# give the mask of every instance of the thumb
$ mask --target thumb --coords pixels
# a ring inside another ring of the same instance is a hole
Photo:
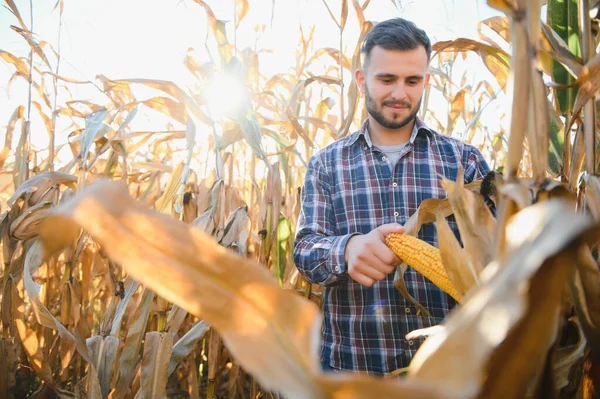
[[[390,224],[385,224],[378,227],[377,229],[382,236],[382,237],[386,237],[388,234],[393,233],[404,233],[405,230],[403,226],[397,223],[388,223]]]

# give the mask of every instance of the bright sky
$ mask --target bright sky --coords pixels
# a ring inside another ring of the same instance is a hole
[[[182,63],[189,47],[194,48],[201,62],[210,61],[205,46],[207,26],[204,9],[190,0],[65,0],[60,48],[62,57],[60,74],[74,78],[94,80],[95,75],[102,74],[112,79],[127,78],[148,78],[172,80],[183,86],[194,82]],[[250,0],[249,13],[241,23],[236,38],[238,48],[255,47],[274,50],[273,54],[262,54],[261,59],[261,71],[267,75],[285,71],[293,65],[300,34],[298,27],[301,20],[305,27],[316,24],[315,47],[339,47],[338,30],[321,0]],[[480,0],[416,0],[408,1],[372,0],[365,13],[366,20],[378,21],[399,15],[412,20],[425,30],[434,41],[466,37],[477,39],[477,21],[499,14]],[[4,142],[5,126],[14,108],[27,102],[27,85],[22,78],[7,88],[10,76],[15,72],[13,66],[0,61],[0,143]],[[52,43],[56,49],[58,30],[58,12],[53,1],[34,1],[34,31],[39,39]],[[25,58],[28,53],[28,47],[24,40],[8,26],[19,23],[5,6],[0,9],[0,49]],[[234,0],[207,0],[218,19],[232,21]],[[358,36],[355,12],[349,0],[349,17],[344,35],[345,45],[352,49]],[[14,0],[28,26],[30,19],[29,0]],[[98,96],[97,90],[80,85],[72,95],[79,99],[89,96]],[[34,143],[42,147],[47,141],[45,130],[36,127],[33,120]],[[334,14],[339,15],[341,1],[327,0]],[[256,42],[255,25],[267,25],[264,34]],[[233,43],[232,29],[228,29],[229,39]]]

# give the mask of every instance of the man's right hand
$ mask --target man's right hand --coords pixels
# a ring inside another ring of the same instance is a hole
[[[396,223],[382,225],[365,235],[356,235],[350,238],[346,245],[345,256],[348,268],[348,275],[355,281],[366,287],[372,287],[376,281],[383,280],[386,276],[394,271],[396,266],[402,262],[385,243],[384,238],[391,233],[403,233],[405,228]]]

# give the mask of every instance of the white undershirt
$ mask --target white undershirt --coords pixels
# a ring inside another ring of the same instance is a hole
[[[400,157],[401,152],[407,147],[409,143],[408,142],[402,144],[387,146],[378,145],[377,147],[383,152],[387,155],[388,162],[392,171]]]

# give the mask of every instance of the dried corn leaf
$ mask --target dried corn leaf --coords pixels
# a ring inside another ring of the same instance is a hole
[[[177,101],[171,98],[158,96],[159,97],[154,97],[147,100],[131,103],[133,105],[142,104],[148,107],[174,119],[184,125],[187,123],[188,116],[184,105]]]
[[[43,350],[39,339],[31,324],[27,319],[26,313],[25,302],[16,289],[12,293],[12,298],[14,321],[18,336],[26,355],[27,359],[29,365],[41,380],[51,388],[61,394],[68,393],[58,389],[52,377],[52,371],[50,366],[44,357]]]
[[[27,29],[26,25],[23,20],[18,9],[17,9],[16,5],[13,0],[5,0],[6,3],[9,7],[13,14],[17,19],[19,23],[23,29]]]
[[[248,207],[245,205],[238,208],[233,212],[231,213],[226,221],[224,230],[220,231],[216,238],[220,244],[227,248],[236,247],[238,252],[244,255],[246,254],[247,242],[249,236],[250,224],[250,220],[247,215]]]
[[[17,57],[11,53],[0,49],[0,58],[6,62],[14,65],[17,71],[14,76],[22,76],[25,80],[30,81],[30,69],[28,65],[21,59]]]
[[[115,390],[112,395],[112,398],[117,399],[129,396],[132,382],[134,377],[139,360],[139,353],[146,328],[153,300],[155,296],[154,292],[148,288],[144,288],[139,304],[135,312],[129,319],[129,326],[122,351],[119,357],[119,367],[116,376]]]
[[[166,397],[166,389],[168,374],[168,366],[173,346],[171,334],[154,331],[146,333],[143,353],[141,375],[141,392],[144,398],[162,398]]]
[[[504,87],[508,78],[510,65],[509,56],[504,50],[498,48],[481,42],[466,38],[460,38],[450,41],[440,41],[433,44],[432,48],[436,53],[447,52],[461,52],[472,51],[478,54],[485,65],[496,79],[500,87]]]
[[[175,369],[179,362],[190,354],[198,342],[203,338],[205,333],[210,326],[204,321],[199,321],[182,337],[177,342],[173,347],[168,369],[168,375],[170,375]]]
[[[536,180],[541,181],[546,177],[546,171],[548,167],[548,154],[550,131],[550,115],[546,89],[541,73],[532,64],[531,77],[531,88],[528,117],[527,140],[529,143],[529,149],[532,162],[533,176]]]
[[[585,157],[584,136],[583,125],[579,124],[575,133],[574,143],[573,143],[571,155],[571,161],[569,169],[570,173],[568,177],[570,186],[574,191],[577,186],[579,181],[580,175],[583,169],[584,161]]]
[[[47,249],[51,252],[71,242],[71,237],[82,226],[99,242],[110,257],[122,264],[131,275],[166,299],[205,319],[218,329],[227,347],[244,369],[251,373],[268,389],[280,391],[289,397],[320,397],[320,390],[311,379],[319,368],[317,355],[320,326],[317,307],[293,293],[282,290],[267,270],[257,263],[235,255],[215,243],[209,236],[188,225],[147,209],[140,203],[134,201],[121,184],[98,181],[75,197],[72,202],[59,206],[55,215],[48,218],[42,230]]]
[[[339,49],[332,48],[328,47],[324,47],[318,49],[308,60],[304,65],[305,71],[312,63],[323,55],[328,55],[338,64],[340,60],[340,53]],[[349,58],[342,54],[342,66],[347,69],[351,71],[352,69],[352,62]],[[289,90],[291,91],[294,89],[290,85]]]
[[[166,81],[146,79],[128,79],[111,81],[103,77],[102,81],[108,83],[113,86],[118,86],[129,89],[129,84],[139,84],[156,89],[170,95],[176,99],[182,104],[185,104],[186,108],[194,113],[197,118],[206,123],[210,123],[210,119],[195,100],[189,96],[176,84],[170,81]]]
[[[115,336],[102,336],[96,335],[86,340],[86,344],[98,373],[98,377],[103,398],[107,398],[111,388],[111,383],[115,368],[119,341]]]
[[[86,346],[81,337],[73,334],[60,323],[43,303],[40,297],[40,292],[41,286],[34,281],[32,276],[41,265],[43,261],[43,246],[37,239],[33,239],[26,252],[23,275],[23,279],[25,290],[33,308],[37,320],[42,326],[56,330],[63,341],[63,344],[66,350],[70,350],[74,347],[84,360],[91,365],[88,372],[87,387],[90,397],[97,398],[101,398],[101,392],[98,380],[96,369],[90,357]]]
[[[182,177],[184,164],[180,162],[173,171],[165,188],[161,196],[157,201],[155,205],[155,209],[160,212],[170,214],[171,212],[171,207],[176,197],[178,188]]]
[[[451,132],[453,130],[454,124],[458,117],[463,113],[465,105],[465,93],[468,91],[465,89],[461,89],[454,97],[451,103],[451,109],[448,118],[447,130]]]
[[[16,124],[19,120],[23,121],[24,110],[24,106],[18,106],[12,114],[10,119],[6,128],[5,144],[0,154],[0,169],[4,166],[5,162],[9,155],[11,148],[14,129]]]
[[[342,0],[341,3],[341,10],[340,25],[339,23],[340,29],[340,35],[344,29],[346,24],[348,13],[348,1],[346,0]]]
[[[478,22],[478,31],[480,36],[482,35],[481,26],[484,25],[491,29],[503,39],[508,43],[510,43],[510,24],[506,16],[495,16]]]
[[[315,126],[315,127],[320,128],[327,132],[330,136],[332,140],[336,140],[339,134],[335,126],[321,119],[313,117],[298,117],[297,120],[301,122],[305,122]],[[311,140],[314,140],[314,134],[311,138]]]
[[[496,222],[488,207],[483,200],[482,196],[464,188],[463,179],[463,172],[461,168],[458,173],[456,183],[444,178],[441,183],[446,192],[459,228],[461,240],[470,258],[473,268],[479,273],[489,262],[492,258],[493,254],[493,240],[496,226]]]
[[[256,156],[264,161],[268,165],[268,161],[262,145],[262,138],[261,127],[258,122],[256,115],[250,104],[248,104],[248,108],[242,113],[236,116],[235,120],[239,124],[241,129],[244,134],[244,138],[249,145]]]
[[[188,313],[186,310],[176,305],[173,305],[170,310],[167,319],[165,327],[165,331],[170,332],[174,337],[177,333],[177,332],[185,320]]]
[[[461,247],[442,212],[438,211],[436,220],[437,228],[438,242],[443,264],[449,279],[457,290],[463,299],[466,293],[478,283],[478,274],[471,262],[471,260],[463,248]]]
[[[591,175],[587,175],[585,178],[586,189],[585,190],[585,201],[587,208],[586,208],[595,221],[600,221],[600,180],[597,176]]]
[[[249,7],[248,0],[236,0],[236,4],[237,12],[236,17],[237,19],[236,28],[238,28],[241,22],[247,14]]]
[[[191,224],[196,227],[200,230],[207,234],[212,236],[216,231],[217,226],[215,218],[216,216],[216,208],[211,207],[208,209],[194,220]]]
[[[13,206],[16,200],[20,198],[23,194],[35,192],[38,188],[43,187],[41,188],[47,187],[48,182],[52,182],[52,185],[57,185],[62,184],[72,189],[76,188],[77,177],[63,172],[52,171],[50,172],[43,172],[29,179],[19,186],[11,198],[6,202],[11,206]]]
[[[488,5],[493,8],[495,8],[503,12],[509,16],[514,17],[517,12],[517,7],[516,0],[487,0]]]
[[[104,122],[110,114],[110,110],[102,109],[101,110],[94,112],[87,117],[85,121],[85,129],[81,137],[81,141],[80,154],[83,165],[86,165],[91,145],[110,130],[110,126]]]
[[[578,333],[576,343],[565,347],[558,348],[554,353],[554,358],[552,364],[553,372],[557,390],[561,389],[569,384],[569,378],[572,367],[578,363],[584,356],[587,342],[579,322],[578,322],[575,316],[568,321],[574,325],[575,325]]]
[[[13,222],[10,226],[10,233],[13,238],[20,240],[26,240],[36,236],[39,225],[49,213],[52,206],[52,202],[41,202],[28,208],[16,219]]]
[[[19,34],[26,40],[30,47],[32,51],[36,53],[44,62],[49,69],[52,69],[52,66],[49,61],[39,44],[33,37],[33,33],[26,28],[21,28],[11,25],[10,27]]]
[[[593,351],[600,351],[600,272],[598,265],[591,252],[589,247],[581,248],[577,256],[577,270],[574,277],[570,283],[570,288],[575,310],[583,331],[590,346]]]
[[[428,338],[419,349],[412,361],[409,372],[409,379],[422,382],[437,381],[452,392],[470,397],[479,393],[486,376],[483,372],[492,355],[528,312],[528,306],[539,306],[527,302],[527,291],[522,289],[538,272],[545,261],[560,253],[581,237],[598,233],[598,228],[588,219],[574,213],[572,206],[558,200],[549,200],[531,206],[515,215],[510,222],[520,224],[533,224],[540,227],[520,236],[521,245],[506,260],[502,265],[495,263],[488,265],[484,273],[494,278],[484,278],[481,286],[469,296],[461,306],[443,322],[444,331]],[[548,269],[562,273],[562,266]],[[541,339],[540,344],[546,343]],[[504,349],[510,352],[511,348]]]
[[[120,336],[121,322],[130,300],[133,295],[138,289],[140,285],[139,282],[135,281],[130,277],[128,277],[124,285],[126,286],[124,295],[119,303],[118,303],[115,314],[114,319],[112,319],[112,326],[110,329],[110,335],[117,337]]]
[[[13,303],[18,307],[21,308],[21,312],[15,312],[15,318],[14,320],[17,332],[21,343],[26,354],[29,365],[40,379],[46,383],[50,387],[54,389],[56,385],[53,380],[50,366],[43,356],[42,349],[40,346],[40,342],[35,332],[27,321],[27,324],[24,319],[25,306],[21,297],[21,304],[17,304],[13,299]]]
[[[560,313],[560,308],[565,285],[573,271],[571,260],[575,252],[575,248],[571,247],[546,260],[530,279],[528,289],[524,296],[527,304],[525,314],[511,329],[507,336],[496,348],[490,358],[486,368],[487,378],[480,393],[481,397],[488,398],[508,398],[525,397],[531,385],[541,373],[544,367],[547,355],[556,338]]]
[[[453,211],[451,206],[447,198],[441,199],[429,198],[422,201],[415,213],[411,215],[404,225],[405,229],[405,234],[416,236],[420,230],[422,224],[430,223],[436,220],[436,213],[439,209],[445,217],[452,215]],[[477,180],[463,186],[464,188],[473,192],[480,193],[482,180]]]
[[[44,125],[48,134],[52,134],[51,133],[53,129],[52,126],[52,121],[50,117],[44,113],[42,107],[40,103],[36,101],[33,101],[32,104],[34,105],[38,112],[44,123]]]

